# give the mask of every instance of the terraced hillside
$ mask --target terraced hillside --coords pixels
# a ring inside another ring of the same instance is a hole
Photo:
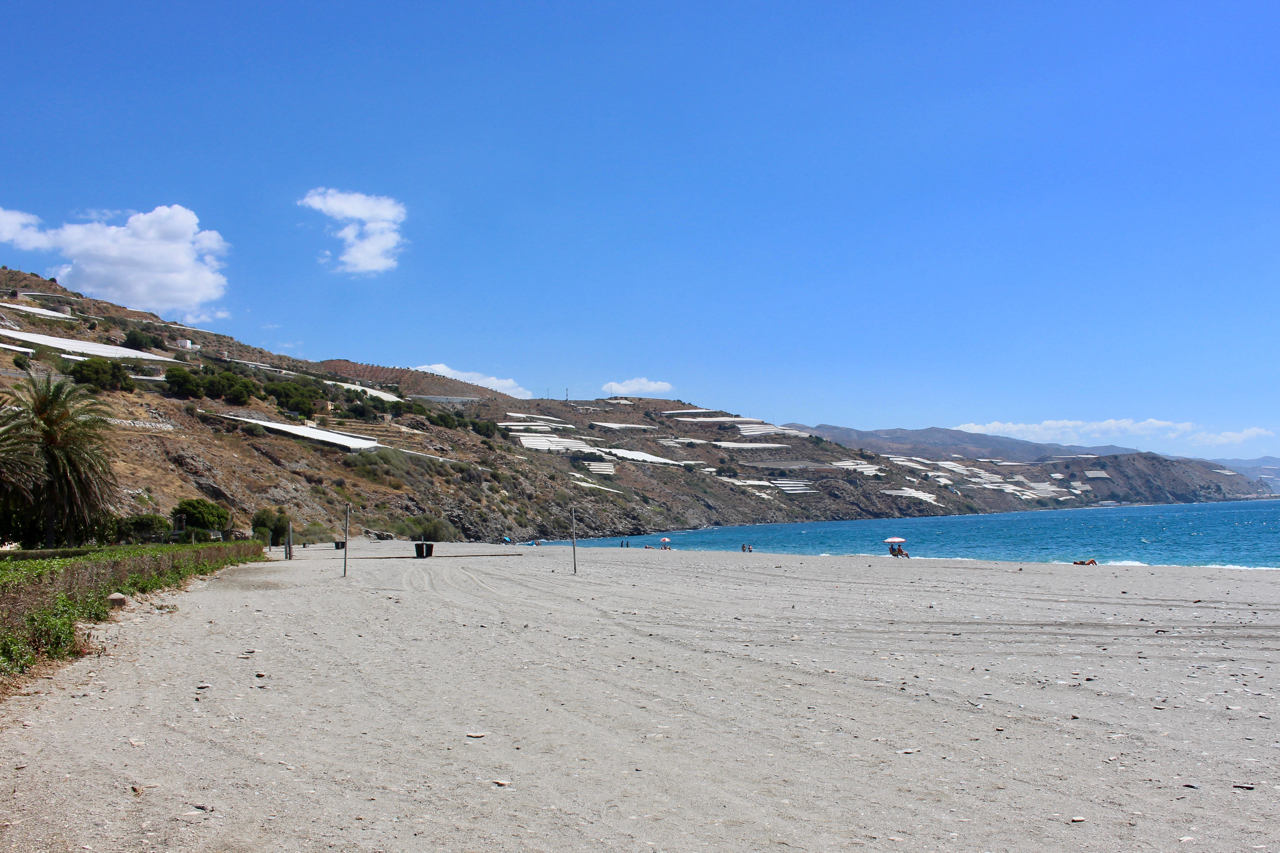
[[[350,505],[354,529],[410,535],[430,519],[445,519],[471,541],[566,537],[573,508],[581,535],[613,535],[714,525],[972,513],[1092,505],[1105,501],[1169,502],[1246,499],[1260,493],[1257,484],[1208,464],[1141,454],[1061,459],[1039,464],[964,459],[934,460],[858,452],[813,435],[671,400],[523,401],[433,374],[345,361],[305,362],[244,345],[227,336],[165,323],[159,317],[72,294],[48,279],[0,270],[0,344],[0,383],[18,381],[20,367],[62,373],[75,370],[76,345],[117,346],[134,332],[146,337],[143,350],[109,351],[138,377],[135,391],[99,391],[114,413],[113,463],[121,482],[120,513],[167,512],[183,498],[203,496],[225,504],[245,533],[253,511],[283,507],[300,527],[311,522],[337,532]],[[160,376],[174,366],[190,371],[211,389],[227,378],[256,390],[246,402],[221,391],[185,398]],[[398,394],[481,398],[464,406],[396,399]],[[307,439],[280,432],[307,422],[317,429]],[[367,386],[389,401],[335,383]]]

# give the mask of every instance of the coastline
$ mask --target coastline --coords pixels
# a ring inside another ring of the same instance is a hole
[[[780,843],[808,849],[1105,850],[1144,846],[1227,851],[1265,843],[1280,801],[1279,737],[1280,590],[1263,574],[1184,566],[1143,567],[580,548],[576,578],[567,549],[443,544],[434,559],[412,559],[410,543],[356,540],[344,580],[340,550],[296,549],[296,560],[235,568],[156,601],[179,605],[169,613],[136,603],[99,635],[105,654],[80,660],[0,707],[0,778],[18,793],[0,814],[0,840],[14,851],[90,845],[97,849],[296,849],[300,847],[591,850],[616,848],[742,850]]]
[[[749,543],[756,552],[820,556],[881,556],[888,537],[905,537],[912,559],[1029,561],[1065,565],[1094,557],[1100,564],[1118,566],[1193,565],[1266,569],[1280,568],[1280,516],[1273,505],[1235,502],[1177,505],[1089,508],[1089,515],[1031,510],[1018,513],[809,522],[713,527],[577,540],[580,546],[591,549],[618,547],[625,539],[633,548],[658,547],[666,537],[675,550],[732,552]],[[569,545],[568,539],[547,544]]]

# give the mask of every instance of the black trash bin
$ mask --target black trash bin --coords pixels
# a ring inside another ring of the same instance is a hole
[[[415,542],[415,556],[418,558],[424,558],[431,557],[433,554],[434,543],[428,542]]]
[[[336,550],[345,550],[346,541],[335,541],[334,544]]]

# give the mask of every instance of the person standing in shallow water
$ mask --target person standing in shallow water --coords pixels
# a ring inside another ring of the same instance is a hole
[[[744,553],[748,552],[747,551],[747,546],[745,543],[741,545],[741,551]]]

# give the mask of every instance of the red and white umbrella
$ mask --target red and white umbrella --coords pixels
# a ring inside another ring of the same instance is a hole
[[[899,537],[892,537],[883,541],[887,544],[898,544],[905,543],[906,539]]]
[[[669,538],[665,538],[665,537],[660,540],[660,542],[664,543],[668,543],[672,540]]]

